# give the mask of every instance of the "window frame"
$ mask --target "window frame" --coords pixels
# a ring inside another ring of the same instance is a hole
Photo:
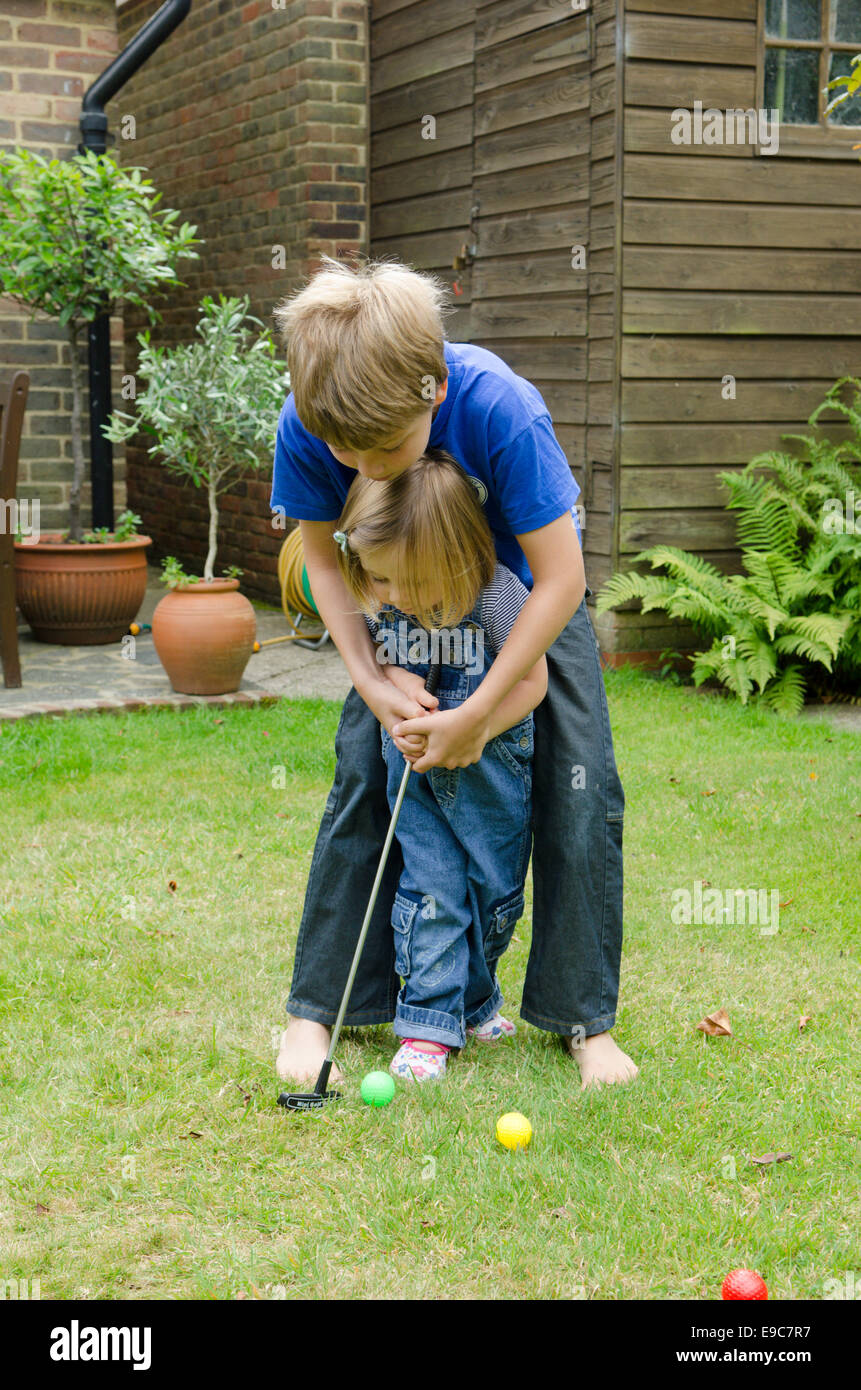
[[[820,34],[818,39],[776,39],[766,34],[766,0],[759,0],[757,10],[756,98],[758,110],[766,109],[764,92],[766,56],[769,49],[778,48],[813,50],[819,52],[819,78],[817,94],[819,105],[819,119],[816,125],[780,123],[777,156],[781,155],[858,160],[861,151],[853,149],[854,145],[861,146],[861,117],[858,125],[848,126],[829,124],[823,114],[827,100],[823,91],[828,81],[828,63],[831,52],[843,52],[847,54],[847,72],[852,64],[848,60],[861,51],[861,40],[847,43],[831,41],[829,36],[832,0],[820,0]],[[758,142],[755,152],[757,156],[773,158]]]

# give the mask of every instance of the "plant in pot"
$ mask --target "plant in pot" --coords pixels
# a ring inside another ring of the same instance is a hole
[[[270,467],[279,416],[289,384],[289,376],[269,330],[248,312],[249,300],[219,296],[218,303],[208,296],[202,299],[196,329],[200,342],[161,349],[151,346],[149,331],[137,335],[141,346],[138,373],[148,384],[135,398],[136,416],[116,410],[104,432],[114,442],[126,441],[139,430],[155,438],[147,453],[160,458],[167,470],[207,490],[209,521],[207,554],[202,578],[187,574],[173,555],[163,561],[163,579],[170,590],[157,607],[152,620],[153,643],[175,691],[192,694],[222,694],[237,690],[255,641],[256,622],[252,605],[238,592],[240,571],[233,569],[215,578],[219,514],[218,497],[248,472]],[[249,325],[256,324],[262,331],[253,338]]]
[[[88,152],[65,160],[48,160],[29,150],[0,151],[0,242],[4,252],[0,272],[0,292],[31,311],[31,322],[39,312],[57,318],[68,334],[71,362],[73,479],[70,493],[68,529],[16,541],[16,586],[19,605],[37,640],[78,645],[119,641],[138,611],[147,585],[146,548],[151,542],[124,513],[114,531],[84,532],[82,525],[84,370],[78,351],[84,326],[104,313],[116,313],[122,301],[143,309],[152,323],[160,317],[148,300],[159,287],[179,285],[174,264],[180,257],[198,257],[191,247],[195,228],[186,223],[175,230],[176,211],[154,210],[160,197],[138,167],[120,168],[110,156]]]

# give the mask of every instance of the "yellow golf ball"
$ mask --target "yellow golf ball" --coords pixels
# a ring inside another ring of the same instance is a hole
[[[503,1115],[498,1119],[496,1127],[496,1138],[505,1147],[511,1150],[528,1147],[532,1136],[532,1128],[528,1119],[522,1114],[518,1112],[510,1112]]]

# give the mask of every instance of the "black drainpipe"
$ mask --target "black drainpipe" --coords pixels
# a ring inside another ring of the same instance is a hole
[[[182,21],[190,10],[192,0],[164,0],[166,1],[88,89],[83,98],[80,125],[82,140],[77,148],[79,155],[90,149],[101,155],[106,152],[108,133],[105,105]],[[114,528],[112,443],[103,436],[101,426],[107,423],[111,413],[110,368],[110,319],[107,310],[88,324],[88,351],[92,506],[92,526]]]

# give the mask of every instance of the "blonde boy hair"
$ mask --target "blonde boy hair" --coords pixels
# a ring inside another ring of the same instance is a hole
[[[446,378],[443,317],[448,305],[448,288],[433,276],[417,272],[398,262],[382,260],[352,266],[324,255],[321,268],[305,287],[283,299],[272,312],[286,350],[296,412],[307,431],[334,447],[368,449],[387,442],[432,406],[437,385]]]
[[[380,481],[358,476],[351,486],[337,528],[347,535],[347,550],[338,547],[337,557],[343,579],[362,611],[373,617],[381,607],[371,585],[374,555],[385,550],[391,556],[402,610],[411,613],[423,629],[455,625],[472,610],[480,592],[492,579],[497,561],[492,534],[472,483],[454,458],[441,450],[430,450],[394,478]],[[430,582],[442,597],[435,608],[425,607],[417,590]]]

